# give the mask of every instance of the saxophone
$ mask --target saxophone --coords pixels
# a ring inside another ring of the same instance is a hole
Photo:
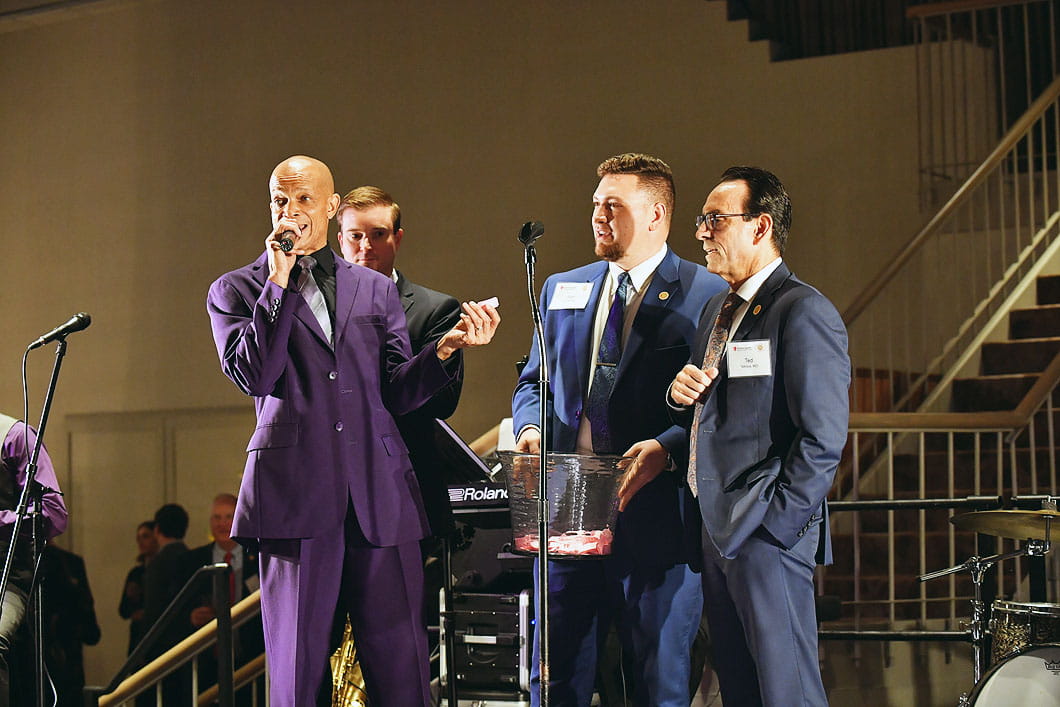
[[[343,634],[343,639],[339,649],[330,657],[333,679],[332,707],[368,707],[368,701],[365,689],[365,685],[360,665],[357,659],[357,652],[348,617]]]

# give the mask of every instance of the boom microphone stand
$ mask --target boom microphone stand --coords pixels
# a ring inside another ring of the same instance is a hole
[[[548,362],[542,322],[534,282],[534,271],[536,260],[536,252],[533,243],[545,233],[543,223],[528,220],[523,226],[518,237],[525,248],[525,260],[527,271],[527,285],[539,354],[539,427],[540,431],[538,497],[538,592],[536,614],[539,636],[539,694],[541,707],[548,707],[549,678],[548,561],[548,525],[547,462],[547,426]]]
[[[41,512],[43,489],[36,481],[37,464],[62,361],[66,351],[66,340],[64,335],[59,337],[55,360],[37,431],[35,444],[26,469],[26,478],[21,494],[14,523],[12,527],[11,540],[0,577],[0,613],[8,588],[13,561],[22,525],[28,515],[31,500],[36,514]],[[31,623],[35,650],[35,702],[38,707],[44,707],[43,692],[44,671],[41,590],[36,574],[44,542],[38,541],[36,528],[34,528],[31,565],[34,570],[34,579],[28,599],[27,614],[34,617]]]

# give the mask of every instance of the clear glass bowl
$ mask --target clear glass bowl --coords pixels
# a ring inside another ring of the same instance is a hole
[[[632,460],[616,455],[586,455],[551,453],[547,455],[549,511],[549,556],[560,558],[587,558],[605,556],[611,554],[618,504],[617,494],[624,471]],[[538,528],[538,480],[540,457],[536,454],[501,452],[499,456],[507,485],[513,536],[513,552],[536,556],[539,547]]]

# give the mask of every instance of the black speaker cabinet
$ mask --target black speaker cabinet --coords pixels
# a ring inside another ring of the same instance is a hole
[[[502,694],[520,696],[529,694],[530,668],[532,657],[532,590],[525,589],[515,594],[481,594],[456,591],[453,595],[453,606],[449,616],[454,639],[454,669],[459,697],[493,697]],[[443,622],[441,645],[441,684],[448,686],[447,657]],[[447,611],[443,593],[440,601],[443,612]]]

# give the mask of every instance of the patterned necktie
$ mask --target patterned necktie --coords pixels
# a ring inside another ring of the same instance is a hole
[[[593,449],[598,455],[625,451],[613,449],[608,411],[609,401],[614,384],[621,353],[624,318],[625,302],[629,287],[629,274],[623,271],[618,278],[618,286],[606,322],[599,346],[597,359],[587,401],[585,414],[590,424]]]
[[[333,343],[332,325],[323,294],[312,275],[312,270],[317,264],[315,259],[311,256],[304,256],[298,262],[302,269],[298,277],[297,288],[309,306],[322,329],[329,343]]]
[[[734,292],[730,292],[722,305],[707,343],[701,368],[705,370],[719,365],[730,331],[736,309],[743,301],[741,297]],[[696,455],[697,433],[704,403],[697,401],[694,406],[694,411],[690,435],[689,460],[687,475],[688,484],[694,496],[698,496],[696,468]]]

